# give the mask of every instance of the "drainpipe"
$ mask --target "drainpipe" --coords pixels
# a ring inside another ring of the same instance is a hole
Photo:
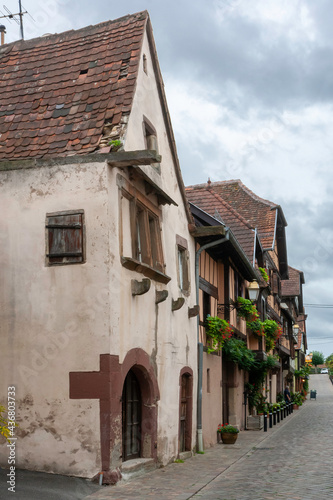
[[[203,365],[203,344],[199,340],[199,314],[197,317],[197,331],[198,353],[198,375],[197,398],[197,437],[198,451],[203,452],[202,422],[202,387]],[[229,228],[226,228],[226,232],[224,237],[214,242],[208,243],[202,246],[196,251],[195,264],[196,293],[196,303],[199,304],[199,259],[202,252],[207,249],[224,243],[229,240]]]

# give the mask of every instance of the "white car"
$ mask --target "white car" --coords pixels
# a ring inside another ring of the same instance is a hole
[[[328,369],[326,368],[322,369],[321,370],[321,374],[328,374]]]

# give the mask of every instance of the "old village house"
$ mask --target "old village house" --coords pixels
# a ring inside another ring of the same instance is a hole
[[[115,471],[113,479],[120,477],[119,470],[129,470],[132,458],[165,464],[195,446],[195,401],[197,348],[194,273],[194,243],[187,226],[192,220],[186,200],[149,17],[146,11],[117,20],[78,30],[5,45],[0,48],[1,84],[0,100],[1,272],[1,394],[6,394],[7,385],[16,385],[20,446],[17,467],[89,477],[101,471]],[[6,460],[6,451],[2,447],[1,462]]]

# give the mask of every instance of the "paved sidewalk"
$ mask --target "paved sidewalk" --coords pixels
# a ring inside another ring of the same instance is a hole
[[[333,498],[333,472],[332,468],[333,458],[333,388],[327,375],[316,375],[311,377],[310,388],[318,390],[317,399],[308,401],[303,406],[267,432],[245,431],[241,432],[235,445],[218,445],[206,451],[204,455],[198,455],[180,464],[173,464],[140,477],[130,482],[124,482],[112,487],[103,487],[95,494],[88,496],[85,500],[133,499],[142,500],[153,498],[164,500],[210,499],[215,500],[268,500],[272,499],[295,500],[325,500]]]

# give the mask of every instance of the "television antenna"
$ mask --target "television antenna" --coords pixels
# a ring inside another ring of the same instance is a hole
[[[16,22],[20,27],[20,33],[22,41],[24,39],[23,22],[23,15],[29,13],[25,10],[22,10],[22,7],[21,0],[19,0],[19,12],[17,13],[13,13],[4,5],[3,4],[3,9],[8,13],[6,14],[0,10],[1,15],[0,18],[6,18],[12,21],[12,20]]]

